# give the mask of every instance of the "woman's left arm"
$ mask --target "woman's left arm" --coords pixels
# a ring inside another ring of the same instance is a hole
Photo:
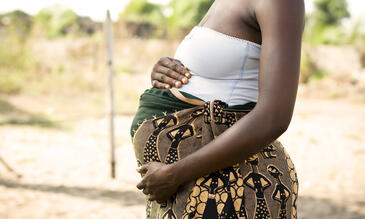
[[[261,150],[285,132],[289,125],[294,108],[298,85],[302,36],[304,25],[304,0],[257,0],[254,11],[262,33],[262,44],[260,58],[259,83],[259,98],[255,108],[214,140],[202,148],[177,162],[170,165],[166,165],[159,163],[150,163],[140,168],[139,172],[146,174],[137,187],[144,190],[144,194],[150,194],[150,200],[156,200],[160,202],[169,198],[176,190],[179,185],[207,174],[227,167],[247,159]]]

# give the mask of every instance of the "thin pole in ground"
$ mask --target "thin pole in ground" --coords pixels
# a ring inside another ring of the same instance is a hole
[[[115,152],[114,128],[114,116],[115,112],[114,101],[114,83],[113,78],[114,74],[113,67],[113,40],[112,27],[112,23],[109,10],[107,10],[107,12],[105,24],[106,44],[107,60],[107,66],[109,70],[109,95],[110,99],[109,104],[110,115],[109,119],[110,139],[110,154],[111,174],[111,178],[115,179],[116,175],[115,170],[116,165]]]

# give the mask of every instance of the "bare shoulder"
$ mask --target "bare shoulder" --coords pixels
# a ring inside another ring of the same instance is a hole
[[[304,0],[257,0],[254,8],[257,21],[263,34],[267,30],[270,32],[274,31],[274,29],[283,33],[289,30],[296,32],[302,32],[304,28],[305,18],[305,11]]]
[[[304,0],[257,0],[252,3],[257,11],[271,9],[275,14],[275,11],[280,11],[284,12],[284,10],[288,12],[293,11],[297,12],[301,12],[304,14],[305,9],[304,4]]]

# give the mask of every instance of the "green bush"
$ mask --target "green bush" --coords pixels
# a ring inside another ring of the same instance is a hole
[[[309,43],[312,44],[322,44],[339,45],[351,43],[352,39],[352,34],[347,32],[343,27],[334,25],[328,26],[316,25],[310,26],[308,25],[305,31],[304,36],[304,41]]]
[[[125,8],[122,13],[119,14],[119,18],[127,23],[127,27],[129,32],[136,36],[150,38],[156,38],[154,37],[160,38],[165,36],[166,29],[165,18],[162,12],[163,8],[162,5],[151,3],[146,0],[131,0]]]
[[[16,94],[20,92],[22,88],[23,82],[22,78],[19,75],[19,74],[12,72],[0,72],[0,93],[11,94]]]
[[[189,30],[195,25],[197,25],[206,13],[214,0],[173,0],[167,5],[163,5],[151,3],[146,0],[131,0],[120,15],[120,19],[130,22],[134,22],[134,27],[136,23],[140,24],[141,28],[151,29],[155,32],[167,29],[169,36],[175,36],[181,32],[184,33]],[[162,36],[166,35],[160,33],[154,35]]]
[[[16,37],[10,37],[8,38],[3,38],[1,39],[2,43],[0,45],[0,70],[19,70],[19,71],[33,68],[36,64],[34,60],[30,51],[25,43],[21,43]]]
[[[156,38],[154,37],[160,38],[165,36],[166,28],[164,15],[162,13],[162,6],[158,4],[151,3],[146,0],[133,0],[125,7],[123,12],[119,14],[119,18],[127,23],[127,27],[129,32],[136,36],[148,38]]]
[[[17,36],[9,36],[1,39],[3,41],[0,45],[0,93],[7,93],[9,94],[18,93],[21,91],[23,83],[27,82],[27,73],[33,71],[37,65],[25,41],[20,41]]]
[[[34,18],[35,22],[35,26],[37,27],[37,31],[44,32],[48,38],[55,38],[59,37],[64,36],[68,33],[73,31],[77,31],[77,24],[78,16],[73,10],[62,7],[56,5],[49,8],[42,9]]]
[[[314,15],[317,24],[322,25],[338,25],[339,23],[342,19],[350,16],[350,14],[347,8],[347,4],[346,0],[315,0],[314,3],[315,8]]]
[[[351,43],[354,37],[354,32],[349,32],[343,28],[340,24],[341,20],[350,16],[349,12],[348,12],[346,0],[315,0],[314,3],[315,8],[313,13],[306,17],[306,28],[304,34],[304,41],[305,41],[311,44],[328,44],[337,45]]]
[[[173,12],[171,16],[167,18],[169,30],[173,32],[179,29],[190,29],[194,26],[198,24],[204,16],[214,1],[215,0],[186,0],[182,1],[178,0],[172,0],[169,4],[169,6]]]
[[[150,23],[155,25],[159,25],[164,24],[165,20],[165,19],[162,12],[162,6],[157,4],[151,3],[146,0],[132,0],[125,8],[123,12],[120,14],[120,18],[131,22],[144,23]]]
[[[17,35],[17,36],[22,38],[23,39],[28,35],[32,27],[32,23],[33,21],[31,16],[24,12],[19,10],[16,10],[11,12],[0,15],[0,27],[6,34],[7,35]]]

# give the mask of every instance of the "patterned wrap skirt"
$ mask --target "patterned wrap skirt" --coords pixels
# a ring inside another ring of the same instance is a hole
[[[206,175],[181,185],[178,190],[169,200],[162,204],[146,199],[146,219],[196,218],[211,219],[217,218],[222,219],[234,218],[245,219],[267,219],[271,218],[282,219],[297,218],[296,203],[298,195],[298,182],[295,168],[288,154],[280,143],[276,140],[248,159],[221,170]],[[241,106],[228,107],[224,102],[217,100],[206,102],[186,93],[171,89],[169,90],[152,88],[147,90],[141,95],[139,106],[131,127],[131,134],[138,166],[153,161],[168,164],[176,162],[203,147],[247,114],[254,106],[254,102]]]

